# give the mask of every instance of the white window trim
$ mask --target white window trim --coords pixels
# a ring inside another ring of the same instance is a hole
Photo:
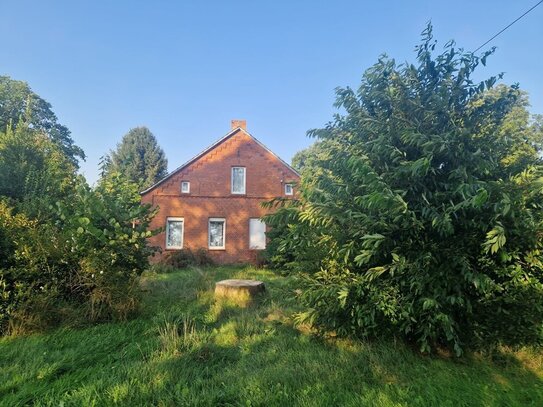
[[[231,193],[234,194],[245,194],[246,192],[246,167],[236,166],[231,168]],[[243,191],[241,192],[234,192],[234,169],[238,169],[239,168],[243,169]]]
[[[293,184],[291,183],[287,183],[284,185],[284,189],[285,195],[289,195],[289,196],[293,195]],[[290,192],[291,193],[287,192],[287,187],[290,186]]]
[[[209,218],[208,223],[208,249],[211,250],[224,250],[226,245],[226,219],[224,218]],[[211,222],[223,222],[223,234],[222,238],[223,244],[222,246],[211,246],[211,240],[210,242],[211,235],[210,230],[211,232],[210,226]]]
[[[182,217],[167,217],[166,222],[165,244],[165,248],[169,250],[179,250],[183,248],[184,240],[184,218]],[[181,246],[168,246],[168,242],[169,226],[170,221],[178,221],[182,222],[181,244]]]
[[[188,181],[182,181],[181,184],[181,193],[188,194],[186,193],[190,193],[190,182]],[[183,191],[183,184],[187,184],[187,188],[188,187],[186,191]]]

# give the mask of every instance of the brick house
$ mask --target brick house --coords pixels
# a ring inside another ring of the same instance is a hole
[[[268,212],[259,203],[278,197],[292,197],[295,193],[295,186],[300,176],[295,170],[246,131],[246,120],[232,120],[231,131],[211,146],[141,193],[143,202],[160,208],[152,223],[151,228],[163,227],[164,231],[150,239],[150,244],[161,247],[162,253],[153,260],[158,260],[167,253],[185,248],[195,249],[205,248],[217,264],[251,262],[256,258],[257,251],[266,248],[266,225],[259,219]]]

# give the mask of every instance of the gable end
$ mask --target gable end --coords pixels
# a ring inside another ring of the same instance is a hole
[[[145,190],[140,192],[140,195],[144,195],[155,189],[166,181],[192,164],[225,142],[239,132],[242,132],[253,140],[258,145],[270,154],[287,168],[300,178],[300,174],[294,168],[283,160],[267,147],[243,128],[237,127],[229,132],[223,137],[197,155],[192,158],[171,172],[163,178]]]

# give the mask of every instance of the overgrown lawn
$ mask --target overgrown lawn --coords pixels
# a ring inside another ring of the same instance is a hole
[[[141,283],[144,299],[140,318],[131,321],[98,325],[81,329],[61,329],[42,334],[0,339],[0,406],[34,405],[116,405],[137,406],[142,405],[177,406],[181,405],[306,406],[539,406],[543,405],[543,355],[533,350],[499,353],[492,358],[475,354],[461,359],[419,356],[401,343],[381,343],[317,338],[305,327],[293,327],[292,314],[297,311],[292,280],[269,271],[250,268],[221,267],[209,269],[192,269],[163,274],[145,272]],[[216,302],[213,297],[214,282],[225,278],[255,278],[265,281],[268,290],[255,305],[243,308],[234,303]]]

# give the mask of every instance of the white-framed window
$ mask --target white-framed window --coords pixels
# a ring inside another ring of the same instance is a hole
[[[266,225],[261,219],[255,218],[251,218],[249,221],[249,249],[262,250],[266,248],[266,234],[265,236],[266,229]]]
[[[182,181],[181,184],[181,192],[184,193],[190,193],[190,182],[188,181]]]
[[[285,195],[293,195],[293,185],[289,183],[288,183],[284,185],[285,189]]]
[[[183,247],[184,221],[184,218],[176,217],[168,217],[166,223],[166,249],[182,249]]]
[[[209,218],[208,235],[208,241],[209,249],[225,249],[225,234],[226,220],[223,218]]]
[[[231,180],[231,194],[245,194],[246,190],[246,167],[232,167]]]

